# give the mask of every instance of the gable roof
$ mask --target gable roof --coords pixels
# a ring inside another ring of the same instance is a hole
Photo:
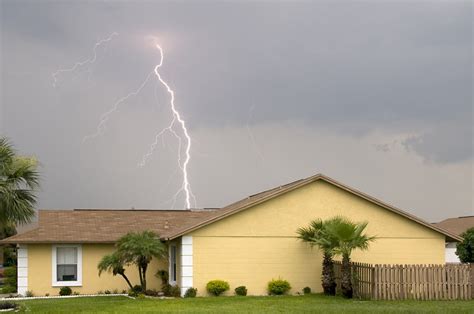
[[[306,185],[320,180],[324,181],[362,198],[392,212],[402,216],[446,236],[449,241],[462,241],[462,238],[455,234],[433,225],[413,215],[379,200],[362,192],[350,187],[322,174],[318,174],[307,178],[302,179],[253,195],[231,204],[211,214],[192,226],[185,226],[179,229],[174,233],[170,235],[169,239],[173,239],[225,218],[259,204]]]
[[[191,226],[202,220],[213,211],[211,210],[196,211],[186,210],[79,210],[39,210],[39,224],[37,228],[8,238],[0,241],[0,243],[20,244],[25,243],[114,243],[122,236],[131,231],[138,231],[151,230],[159,234],[163,237],[167,237],[177,229],[183,226]]]
[[[463,240],[458,235],[440,228],[397,208],[321,174],[313,176],[252,195],[220,209],[204,210],[102,210],[96,209],[78,210],[39,210],[39,228],[1,240],[0,244],[45,243],[114,243],[122,236],[131,231],[152,230],[159,234],[163,240],[171,240],[218,221],[237,213],[306,185],[317,181],[322,180],[360,197],[381,207],[404,217],[446,236],[448,241],[459,241]]]
[[[474,227],[474,216],[462,216],[460,217],[449,218],[437,223],[432,224],[447,231],[448,231],[454,234],[460,235],[468,229]]]

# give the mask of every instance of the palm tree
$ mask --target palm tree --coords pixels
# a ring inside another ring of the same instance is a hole
[[[39,187],[39,175],[36,169],[38,164],[36,159],[22,156],[17,156],[12,146],[6,138],[0,138],[0,225],[15,224],[22,224],[30,222],[35,215],[34,206],[36,203],[36,193]]]
[[[98,265],[99,275],[100,276],[102,272],[106,271],[113,274],[115,277],[117,274],[122,276],[127,283],[131,290],[133,287],[131,283],[125,273],[124,265],[120,257],[117,253],[117,252],[112,253],[112,254],[104,256],[101,260]]]
[[[370,242],[375,240],[375,237],[369,236],[363,233],[369,222],[355,223],[344,217],[337,216],[325,222],[325,228],[328,233],[338,241],[334,251],[338,255],[342,255],[342,265],[341,270],[342,274],[341,283],[341,288],[343,296],[351,299],[353,292],[351,279],[350,258],[352,251],[356,249],[367,250],[369,247]]]
[[[142,289],[144,292],[146,289],[146,272],[149,264],[153,257],[160,258],[165,258],[167,255],[167,250],[166,245],[161,242],[158,235],[151,231],[144,231],[140,233],[131,232],[122,237],[117,243],[117,253],[125,264],[133,264],[137,266],[139,272],[139,276]]]
[[[336,295],[336,286],[333,263],[334,250],[337,244],[336,239],[326,232],[325,227],[325,223],[320,218],[311,222],[308,227],[302,227],[297,230],[298,238],[305,242],[309,243],[312,247],[315,246],[319,247],[323,251],[322,274],[322,283],[324,294],[329,295]]]

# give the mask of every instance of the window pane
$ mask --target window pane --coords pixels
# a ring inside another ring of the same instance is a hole
[[[172,281],[176,281],[176,246],[171,246],[171,263],[172,267],[171,271],[172,271],[171,277]]]
[[[58,247],[57,250],[57,263],[58,265],[63,264],[77,264],[77,248],[75,247]]]
[[[70,265],[65,264],[61,265],[57,265],[57,281],[76,281],[77,279],[77,266],[76,264]]]

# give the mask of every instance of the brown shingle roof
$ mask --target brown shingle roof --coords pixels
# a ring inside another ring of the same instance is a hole
[[[367,200],[397,214],[407,218],[446,236],[449,241],[459,241],[463,239],[457,235],[433,225],[421,219],[359,191],[347,186],[321,174],[289,183],[248,197],[217,210],[205,210],[201,211],[191,210],[67,210],[41,210],[39,216],[39,228],[1,241],[0,243],[113,243],[129,231],[152,230],[158,233],[165,240],[177,238],[183,235],[278,196],[318,180],[322,180]],[[167,221],[168,228],[164,228]]]
[[[178,228],[192,225],[210,215],[213,211],[209,210],[198,211],[184,210],[39,210],[39,227],[33,230],[13,236],[0,242],[3,243],[113,243],[128,232],[132,231],[151,230],[156,232],[161,236],[166,238]]]
[[[464,217],[450,218],[446,219],[438,223],[433,224],[438,227],[448,231],[454,234],[460,235],[468,229],[474,227],[474,216],[462,216]]]

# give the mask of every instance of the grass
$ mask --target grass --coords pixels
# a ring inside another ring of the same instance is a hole
[[[258,297],[216,297],[162,300],[158,299],[144,298],[131,299],[126,297],[92,297],[61,299],[46,299],[21,301],[22,311],[37,313],[133,313],[142,312],[155,313],[159,312],[174,313],[309,313],[433,313],[474,313],[474,300],[468,301],[369,301],[349,300],[338,297],[329,297],[317,294],[302,296]]]

